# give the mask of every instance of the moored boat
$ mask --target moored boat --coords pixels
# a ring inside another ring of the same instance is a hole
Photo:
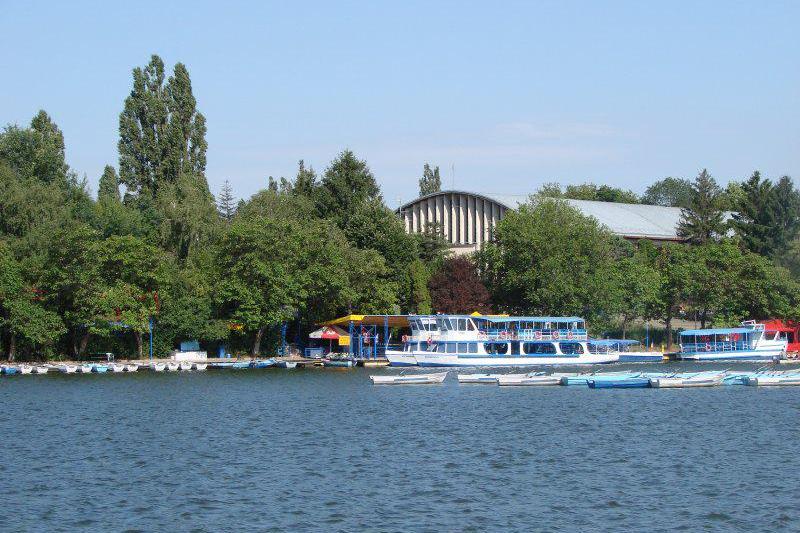
[[[275,366],[280,367],[278,368],[292,369],[296,368],[298,364],[296,361],[277,361],[276,363],[275,361]]]
[[[77,373],[78,369],[78,366],[74,365],[66,364],[61,364],[56,367],[59,372],[67,374]]]
[[[414,384],[442,384],[449,372],[439,372],[441,373],[420,374],[386,375],[371,375],[370,378],[374,385]]]
[[[192,365],[193,370],[200,371],[204,371],[207,369],[208,365],[207,363],[194,362]]]
[[[192,370],[192,363],[188,361],[181,361],[178,366],[178,369],[182,371],[188,371]]]
[[[602,380],[590,379],[587,383],[589,387],[593,389],[606,388],[645,388],[650,387],[650,378],[642,377],[633,377],[629,378],[610,380]]]
[[[650,378],[650,386],[654,388],[675,388],[698,387],[709,387],[721,385],[724,374],[714,375],[697,375],[689,377],[679,375],[670,377]]]
[[[20,364],[18,367],[19,373],[24,375],[27,374],[31,374],[34,368],[30,365],[24,364]]]
[[[589,373],[570,375],[565,375],[561,377],[561,384],[569,386],[578,385],[587,385],[589,380],[600,381],[600,380],[607,381],[619,380],[633,378],[641,377],[641,372],[619,371],[617,372]]]
[[[167,367],[166,363],[160,362],[151,362],[148,366],[149,369],[156,372],[161,372],[166,371]]]
[[[276,364],[275,360],[271,358],[267,359],[261,360],[255,360],[248,363],[250,368],[260,369],[269,368],[277,365]]]
[[[125,367],[125,371],[128,372],[136,372],[140,369],[138,364],[126,364]]]
[[[707,361],[755,361],[778,360],[785,356],[789,342],[782,331],[767,332],[764,325],[751,320],[742,322],[740,327],[730,328],[688,330],[681,332],[679,358],[687,360]]]
[[[329,359],[323,360],[323,367],[333,367],[350,368],[355,366],[355,363],[353,359],[345,358],[337,358],[333,359]]]
[[[126,368],[124,364],[112,363],[111,362],[108,366],[108,371],[112,372],[113,373],[120,373],[124,372]]]
[[[33,373],[36,374],[46,374],[49,372],[50,368],[49,366],[43,365],[38,365],[34,367],[33,368]]]
[[[497,380],[498,386],[547,386],[560,385],[561,381],[561,378],[557,376],[545,375],[532,375],[526,374],[516,375],[512,374],[510,375],[498,376]]]
[[[14,375],[19,373],[19,369],[17,367],[8,365],[0,367],[0,370],[2,374],[7,375]]]
[[[102,364],[95,364],[91,366],[91,372],[96,373],[104,373],[108,372],[109,368],[109,366]]]
[[[231,363],[230,368],[237,369],[244,369],[251,368],[252,365],[250,361],[238,361]]]
[[[800,374],[796,373],[791,373],[789,374],[765,374],[752,376],[747,378],[746,384],[750,386],[800,386]]]
[[[93,365],[89,364],[83,364],[78,366],[77,372],[85,374],[92,373],[93,369]]]
[[[640,345],[639,341],[627,339],[597,339],[588,341],[589,350],[596,353],[612,353],[618,355],[618,362],[661,362],[665,359],[663,352],[655,351],[635,351],[631,349],[635,346]]]
[[[479,374],[458,374],[457,377],[459,383],[470,384],[497,384],[498,380],[498,376],[503,374],[489,374],[481,373]]]
[[[180,368],[180,363],[172,361],[170,362],[165,363],[166,367],[166,370],[171,372],[178,371]]]

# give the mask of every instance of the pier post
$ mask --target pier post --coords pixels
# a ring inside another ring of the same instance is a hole
[[[153,325],[154,327],[152,315],[149,319],[149,357],[152,361],[153,357]]]
[[[388,352],[389,340],[388,316],[388,315],[384,315],[384,358],[387,350]],[[378,354],[376,352],[376,360]]]
[[[349,322],[348,334],[349,338],[348,353],[352,358],[353,354],[353,322],[351,319]]]

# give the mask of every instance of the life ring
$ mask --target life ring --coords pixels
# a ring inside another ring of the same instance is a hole
[[[499,337],[501,340],[505,340],[506,339],[508,334],[507,333],[506,331],[501,331],[499,335]]]
[[[573,339],[574,336],[572,330],[568,331],[567,336],[568,339]]]
[[[410,338],[406,335],[403,335],[402,337],[402,341],[403,343],[407,343],[409,339]]]
[[[552,339],[559,339],[559,334],[558,330],[555,330],[551,332],[551,335]]]
[[[430,335],[427,339],[427,343],[428,345],[432,344],[433,341],[431,336]]]
[[[731,338],[733,342],[737,342],[739,339],[739,334],[737,333],[733,333],[731,336]]]
[[[536,330],[534,334],[535,339],[540,340],[542,339],[542,332],[538,330]]]
[[[712,348],[710,343],[706,343],[705,346],[706,351],[711,351]]]

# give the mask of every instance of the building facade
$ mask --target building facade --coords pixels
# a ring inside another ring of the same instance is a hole
[[[529,200],[530,195],[501,195],[460,191],[442,191],[412,200],[396,210],[403,222],[407,233],[421,233],[434,224],[440,228],[444,236],[456,253],[468,253],[479,249],[482,244],[490,239],[494,228],[509,209],[514,209]],[[677,232],[681,214],[681,208],[634,204],[630,204],[569,199],[565,200],[585,215],[593,217],[615,234],[630,240],[647,239],[657,242],[682,241]]]

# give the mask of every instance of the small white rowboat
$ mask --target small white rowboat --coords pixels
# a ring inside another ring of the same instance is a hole
[[[85,365],[81,365],[77,368],[79,373],[84,373],[88,374],[92,372],[92,365],[84,364]]]
[[[708,387],[720,385],[722,380],[722,377],[701,377],[691,378],[669,377],[665,377],[661,378],[650,378],[650,384],[652,388],[674,388],[697,387]]]
[[[47,374],[50,368],[47,366],[40,365],[42,366],[35,366],[33,369],[33,373],[38,374]]]
[[[497,380],[499,386],[547,386],[560,385],[561,381],[561,376],[537,375],[529,375],[525,374],[519,375],[510,374],[503,376],[499,376]]]
[[[440,372],[442,373],[422,374],[388,375],[373,375],[369,377],[375,385],[384,384],[382,385],[399,384],[442,384],[449,372]]]
[[[180,368],[180,364],[177,362],[170,362],[166,363],[166,370],[169,371],[178,371]]]
[[[69,374],[76,373],[78,369],[78,367],[74,365],[64,364],[57,366],[57,370],[62,373]]]
[[[755,375],[757,376],[748,377],[746,384],[752,386],[800,386],[800,375]]]
[[[20,364],[18,368],[20,374],[31,374],[33,370],[33,367],[29,365],[24,364]]]
[[[502,374],[458,374],[458,382],[468,384],[497,384],[497,378]]]
[[[179,370],[183,371],[187,371],[192,370],[192,363],[187,361],[183,361],[179,363]]]
[[[128,372],[134,372],[138,371],[139,367],[139,365],[135,364],[126,364],[125,367],[125,371]]]
[[[192,366],[193,369],[199,371],[203,371],[207,369],[208,365],[207,363],[193,363]]]
[[[125,365],[113,363],[112,363],[108,365],[108,367],[109,371],[115,373],[120,373],[124,371],[125,369]]]
[[[150,363],[149,367],[152,371],[161,372],[165,371],[166,369],[166,364],[164,363]]]

